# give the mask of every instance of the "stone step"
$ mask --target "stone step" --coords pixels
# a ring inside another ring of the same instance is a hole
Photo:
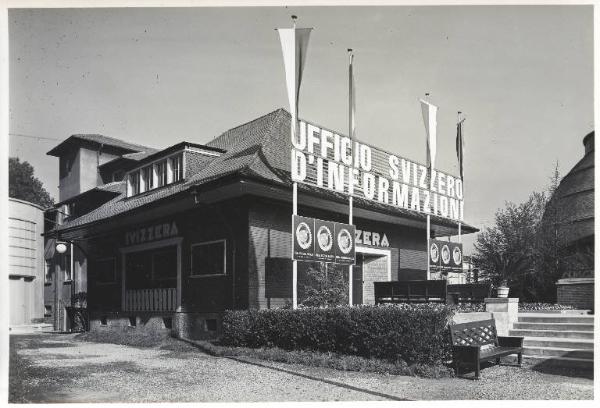
[[[582,349],[589,349],[593,350],[594,346],[593,340],[589,339],[571,339],[567,338],[547,337],[528,337],[524,339],[524,347],[542,347],[559,348]]]
[[[528,356],[535,356],[558,357],[565,357],[583,359],[593,359],[594,353],[593,349],[589,349],[585,350],[566,348],[546,347],[524,347],[523,355]]]
[[[577,310],[542,310],[536,311],[537,310],[524,311],[518,313],[520,314],[546,314],[557,315],[555,314],[562,315],[589,315],[591,314],[591,310],[575,309]]]
[[[594,317],[592,316],[563,315],[533,314],[518,314],[518,322],[545,323],[562,323],[585,324],[594,324]]]
[[[535,337],[551,337],[566,338],[589,339],[593,339],[594,331],[566,331],[544,330],[520,329],[512,329],[508,331],[510,336]]]
[[[593,370],[593,359],[585,359],[565,357],[532,356],[525,356],[524,354],[523,359],[537,367],[543,366],[544,367],[561,367],[576,368],[588,370]]]
[[[516,322],[513,326],[514,329],[537,330],[569,331],[588,331],[593,332],[594,328],[593,324],[579,323],[551,323],[529,322]]]

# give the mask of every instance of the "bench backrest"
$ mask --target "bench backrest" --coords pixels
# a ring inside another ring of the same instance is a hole
[[[450,325],[450,329],[452,345],[458,346],[479,345],[493,344],[497,346],[497,333],[494,319],[477,321],[452,325]]]

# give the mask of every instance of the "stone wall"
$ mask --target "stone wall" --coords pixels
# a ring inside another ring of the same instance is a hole
[[[570,305],[578,309],[590,310],[594,310],[594,278],[571,278],[567,279],[560,279],[557,283],[557,301],[559,304]]]

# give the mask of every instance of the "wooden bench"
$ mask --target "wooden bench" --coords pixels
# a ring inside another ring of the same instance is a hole
[[[394,303],[431,302],[445,302],[446,298],[446,292],[447,282],[444,280],[409,280],[405,281],[374,282],[375,304],[388,303]]]
[[[455,303],[462,303],[466,302],[477,303],[483,303],[485,298],[491,297],[492,284],[488,282],[489,283],[478,283],[456,284],[447,284],[447,293],[448,299]]]
[[[494,319],[479,321],[450,325],[450,330],[453,352],[453,361],[456,374],[458,377],[460,367],[466,365],[475,367],[475,379],[479,379],[480,369],[480,362],[495,360],[498,365],[501,357],[513,354],[518,354],[518,366],[522,365],[523,337],[509,336],[497,336],[497,333]]]

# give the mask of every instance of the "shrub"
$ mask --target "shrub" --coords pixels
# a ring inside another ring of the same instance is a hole
[[[454,370],[441,364],[435,365],[415,364],[408,366],[402,359],[392,363],[386,360],[339,354],[337,353],[301,350],[293,351],[288,351],[277,348],[262,348],[254,349],[242,347],[229,347],[217,346],[210,342],[198,340],[192,343],[211,355],[220,356],[250,358],[294,364],[300,364],[308,366],[332,368],[337,370],[348,371],[370,372],[384,374],[418,376],[428,378],[454,377]]]
[[[258,348],[263,347],[277,347],[287,350],[309,350],[383,359],[393,362],[403,360],[410,365],[415,363],[424,364],[439,364],[448,358],[450,353],[450,344],[447,325],[453,312],[452,308],[438,304],[411,305],[402,304],[385,306],[367,306],[324,308],[303,308],[295,310],[277,309],[270,310],[226,311],[223,318],[223,335],[220,343],[228,346]]]

